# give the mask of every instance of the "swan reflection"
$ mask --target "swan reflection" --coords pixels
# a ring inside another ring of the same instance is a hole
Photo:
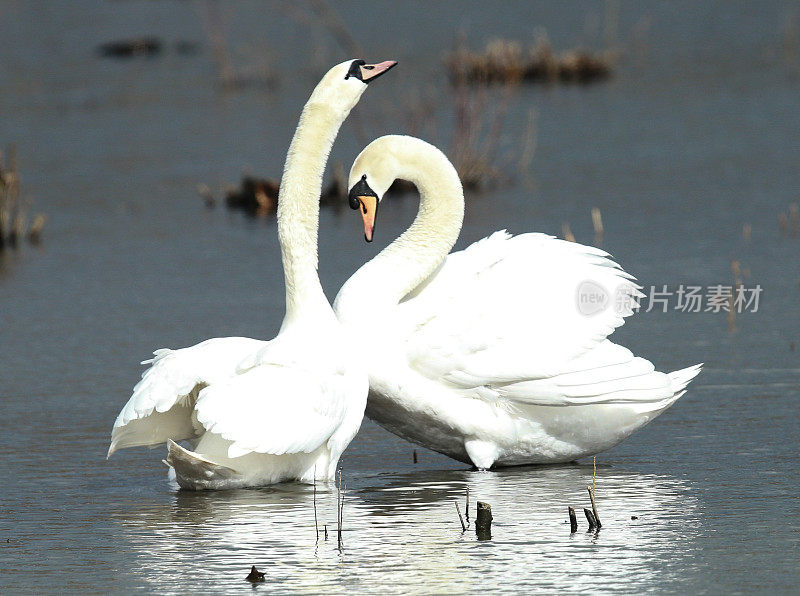
[[[597,469],[597,505],[604,528],[592,533],[581,515],[577,534],[570,534],[566,506],[590,507],[586,487],[591,482],[592,466],[574,466],[508,469],[491,472],[452,470],[389,475],[381,474],[345,478],[344,549],[337,550],[336,533],[337,492],[334,484],[317,484],[316,507],[320,530],[327,524],[330,539],[316,541],[314,521],[314,487],[288,483],[264,489],[217,492],[176,492],[168,502],[122,510],[117,520],[137,555],[138,569],[131,570],[158,591],[173,588],[179,577],[182,589],[239,588],[251,564],[268,573],[265,586],[311,592],[361,592],[408,591],[467,592],[478,590],[490,570],[493,587],[515,588],[536,587],[557,590],[623,588],[630,590],[680,581],[680,567],[695,555],[695,520],[700,507],[687,482],[670,476],[632,473],[608,467]],[[457,499],[464,510],[467,485],[470,490],[470,520],[473,524],[476,500],[490,502],[494,517],[491,541],[477,542],[473,525],[462,533],[454,503]]]

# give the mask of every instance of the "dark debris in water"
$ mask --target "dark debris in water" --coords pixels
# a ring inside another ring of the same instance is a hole
[[[116,59],[126,59],[136,57],[154,57],[161,54],[167,45],[159,38],[154,36],[142,36],[138,37],[111,41],[99,45],[96,50],[101,57]],[[178,40],[173,45],[176,54],[187,56],[197,54],[200,48],[200,43],[184,40]]]
[[[270,216],[275,214],[277,210],[280,180],[272,178],[262,178],[246,175],[242,179],[239,186],[226,189],[224,202],[229,209],[242,211],[249,216],[258,217]],[[337,164],[334,170],[334,178],[323,189],[320,199],[321,206],[340,209],[347,204],[348,189],[341,164]],[[389,189],[388,193],[400,195],[412,192],[415,188],[412,183],[402,180],[396,180]],[[207,185],[201,183],[197,188],[207,208],[215,208],[216,200]]]
[[[245,579],[248,581],[255,583],[258,582],[265,582],[265,572],[258,571],[256,567],[253,564],[249,573]]]

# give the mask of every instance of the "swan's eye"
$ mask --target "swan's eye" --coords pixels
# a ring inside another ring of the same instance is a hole
[[[362,80],[361,67],[364,67],[367,63],[363,60],[354,60],[351,64],[347,74],[345,77],[345,80],[349,79],[351,76],[357,78],[358,80]]]

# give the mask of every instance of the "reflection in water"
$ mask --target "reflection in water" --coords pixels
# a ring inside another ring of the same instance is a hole
[[[218,492],[177,492],[170,503],[120,512],[116,518],[136,555],[137,566],[130,571],[154,590],[174,589],[178,577],[183,588],[240,588],[251,564],[266,572],[269,587],[312,592],[374,592],[392,590],[451,592],[479,591],[484,575],[491,570],[492,586],[521,589],[525,586],[557,590],[626,588],[633,591],[678,583],[696,549],[694,531],[698,505],[686,482],[666,476],[632,474],[608,468],[598,470],[598,507],[604,526],[600,533],[588,533],[582,517],[579,532],[570,536],[566,506],[589,506],[585,488],[591,477],[591,466],[571,466],[555,468],[519,468],[496,472],[442,471],[351,478],[344,511],[344,549],[340,554],[336,544],[336,491],[332,485],[318,485],[316,501],[320,526],[328,524],[329,540],[315,543],[312,488],[294,483],[265,489]],[[466,485],[471,493],[470,521],[474,523],[475,500],[490,502],[494,516],[491,541],[477,542],[473,526],[462,534],[454,504],[457,498],[463,507]]]

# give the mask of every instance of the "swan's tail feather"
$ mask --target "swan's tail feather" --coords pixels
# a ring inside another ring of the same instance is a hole
[[[671,406],[686,393],[688,385],[700,372],[704,363],[702,363],[680,370],[666,373],[670,380],[673,395],[651,408],[661,413]]]
[[[668,373],[675,393],[676,394],[685,392],[687,386],[701,371],[703,363],[701,363],[696,365]]]
[[[226,466],[214,462],[194,452],[185,449],[170,439],[166,442],[168,446],[168,455],[164,463],[174,469],[177,481],[181,488],[198,490],[205,489],[212,489],[230,485],[230,481],[240,476],[238,472]]]

